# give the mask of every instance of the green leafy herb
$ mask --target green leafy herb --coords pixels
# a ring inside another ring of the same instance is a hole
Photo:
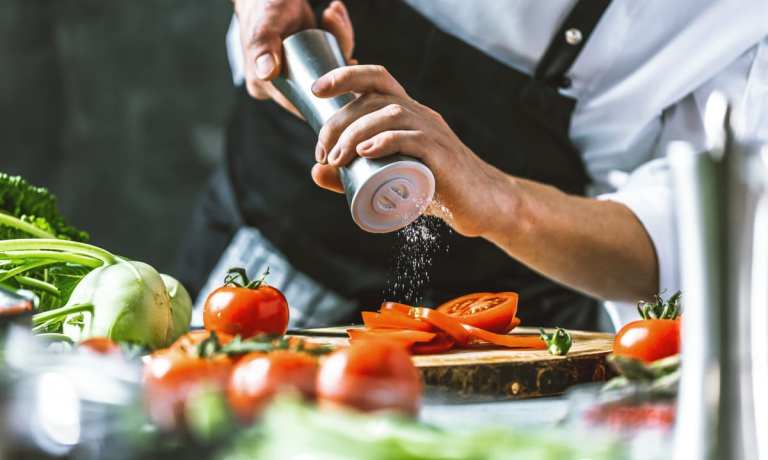
[[[605,460],[625,457],[622,446],[609,435],[605,434],[592,442],[584,443],[582,434],[553,428],[535,430],[500,426],[490,426],[472,429],[446,430],[390,414],[365,414],[342,410],[326,410],[313,408],[293,399],[281,397],[267,410],[259,426],[243,431],[227,445],[218,460],[231,460],[298,459],[302,458],[344,460],[451,460],[552,459],[580,459]]]
[[[556,356],[566,355],[572,346],[572,337],[566,330],[558,327],[553,333],[549,334],[542,328],[540,330],[541,339],[547,344],[549,353]]]

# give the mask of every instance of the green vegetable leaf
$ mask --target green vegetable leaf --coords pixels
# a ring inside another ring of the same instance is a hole
[[[19,176],[11,176],[5,173],[0,173],[0,208],[6,215],[0,227],[0,239],[14,239],[32,236],[37,237],[52,237],[77,241],[87,241],[89,238],[88,234],[68,225],[58,211],[56,197],[43,187],[35,187]],[[6,218],[10,215],[22,223],[12,223]],[[48,233],[44,236],[38,232]],[[37,234],[31,229],[37,229]]]
[[[545,330],[541,327],[540,332],[541,339],[547,344],[549,353],[556,356],[566,355],[572,346],[572,337],[567,331],[561,328],[556,328],[555,333],[547,334]]]

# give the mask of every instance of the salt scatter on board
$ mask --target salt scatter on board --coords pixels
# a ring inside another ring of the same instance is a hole
[[[397,301],[412,305],[419,305],[423,303],[425,290],[428,286],[431,278],[431,269],[436,256],[446,253],[449,248],[447,237],[451,232],[444,221],[437,217],[422,215],[412,223],[399,231],[396,236],[396,243],[391,271],[384,292],[384,298],[388,300]],[[442,214],[450,214],[446,207],[433,203],[439,207]]]

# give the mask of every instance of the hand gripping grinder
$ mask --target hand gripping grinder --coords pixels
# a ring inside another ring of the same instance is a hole
[[[421,215],[432,201],[435,189],[435,179],[430,169],[417,159],[400,154],[378,159],[356,158],[348,166],[340,168],[340,175],[354,222],[363,230],[374,233],[389,233],[405,227]],[[317,134],[326,121],[345,105],[355,99],[354,94],[345,94],[332,98],[318,98],[311,91],[312,84],[321,76],[333,69],[345,65],[344,57],[334,36],[328,32],[317,29],[309,29],[289,36],[283,42],[284,58],[282,75],[272,81],[278,90],[297,108]]]

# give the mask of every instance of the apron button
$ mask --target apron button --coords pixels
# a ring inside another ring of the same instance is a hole
[[[579,44],[582,42],[583,38],[582,34],[580,30],[576,28],[572,28],[565,31],[565,39],[567,43],[574,46]]]

